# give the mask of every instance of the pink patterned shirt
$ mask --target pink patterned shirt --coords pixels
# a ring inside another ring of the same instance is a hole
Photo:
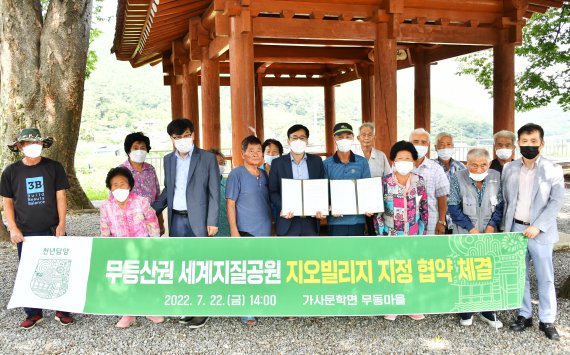
[[[134,186],[131,192],[148,199],[150,204],[157,200],[160,194],[160,187],[156,172],[153,166],[147,163],[143,163],[142,169],[140,172],[134,169],[131,164],[129,160],[120,165],[130,170],[134,178],[135,182]]]
[[[100,228],[102,237],[160,237],[160,232],[157,217],[154,210],[151,207],[148,200],[135,194],[131,191],[127,200],[127,204],[125,208],[121,208],[112,195],[100,208]]]

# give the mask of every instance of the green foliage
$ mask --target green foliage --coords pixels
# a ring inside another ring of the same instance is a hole
[[[517,111],[524,112],[556,102],[565,111],[570,110],[570,4],[566,3],[559,9],[552,8],[544,14],[534,14],[527,24],[523,29],[523,44],[515,49],[516,56],[522,59],[526,66],[524,70],[516,75],[515,107]],[[463,57],[458,60],[461,64],[458,75],[471,75],[491,93],[493,85],[493,61],[492,52],[486,51],[480,53]]]

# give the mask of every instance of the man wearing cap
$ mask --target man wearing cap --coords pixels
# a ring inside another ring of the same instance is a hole
[[[8,146],[11,151],[20,152],[24,155],[22,159],[10,165],[3,171],[0,181],[0,194],[3,198],[3,205],[12,243],[17,244],[19,258],[23,247],[24,237],[47,236],[54,236],[59,237],[65,235],[66,200],[66,191],[70,186],[62,165],[58,162],[41,156],[42,148],[49,148],[53,142],[53,137],[42,137],[39,130],[34,128],[27,128],[21,130],[16,141]],[[24,308],[27,317],[20,326],[26,329],[30,329],[43,320],[43,309]],[[71,324],[74,320],[68,312],[55,311],[55,318],[63,325]]]
[[[354,137],[351,124],[346,123],[338,123],[334,126],[333,133],[335,142],[337,146],[337,150],[334,155],[326,159],[324,163],[325,178],[333,180],[348,180],[370,178],[371,176],[370,170],[367,159],[355,154],[351,150]],[[340,216],[329,216],[328,221],[329,235],[334,236],[360,236],[364,235],[365,215],[354,215]]]

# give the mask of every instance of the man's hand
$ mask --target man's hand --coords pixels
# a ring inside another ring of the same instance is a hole
[[[368,217],[370,217],[374,216],[374,213],[371,213],[367,212],[364,214]]]
[[[470,234],[479,234],[481,233],[478,229],[474,227],[475,228],[473,228],[470,230],[469,231]]]
[[[492,226],[488,225],[489,226],[486,226],[484,234],[485,233],[493,233],[495,232],[495,228]]]
[[[323,214],[321,211],[318,211],[317,213],[316,211],[315,218],[319,219],[323,219],[327,217],[324,215]]]
[[[218,227],[214,226],[207,226],[208,237],[209,236],[214,236],[218,231]]]
[[[55,231],[55,235],[56,237],[60,237],[65,236],[65,226],[64,224],[60,224],[56,227]]]
[[[540,229],[534,226],[529,226],[522,232],[525,236],[532,239],[539,235],[540,233]]]
[[[294,217],[294,213],[293,212],[289,212],[285,214],[284,214],[282,210],[281,215],[281,217],[285,219],[292,219]]]
[[[439,235],[444,235],[446,231],[446,229],[444,225],[440,223],[437,223],[435,230],[436,234]]]
[[[10,238],[12,243],[15,244],[19,243],[24,241],[24,237],[21,231],[17,228],[10,230]]]

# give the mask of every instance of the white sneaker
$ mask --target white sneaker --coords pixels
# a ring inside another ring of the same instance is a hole
[[[503,323],[499,320],[498,319],[494,320],[492,319],[488,319],[481,314],[479,314],[479,318],[488,324],[493,328],[498,329],[503,327]],[[496,318],[496,315],[495,316]]]
[[[460,325],[463,326],[471,326],[473,323],[473,316],[469,317],[471,318],[465,319],[460,318]]]

